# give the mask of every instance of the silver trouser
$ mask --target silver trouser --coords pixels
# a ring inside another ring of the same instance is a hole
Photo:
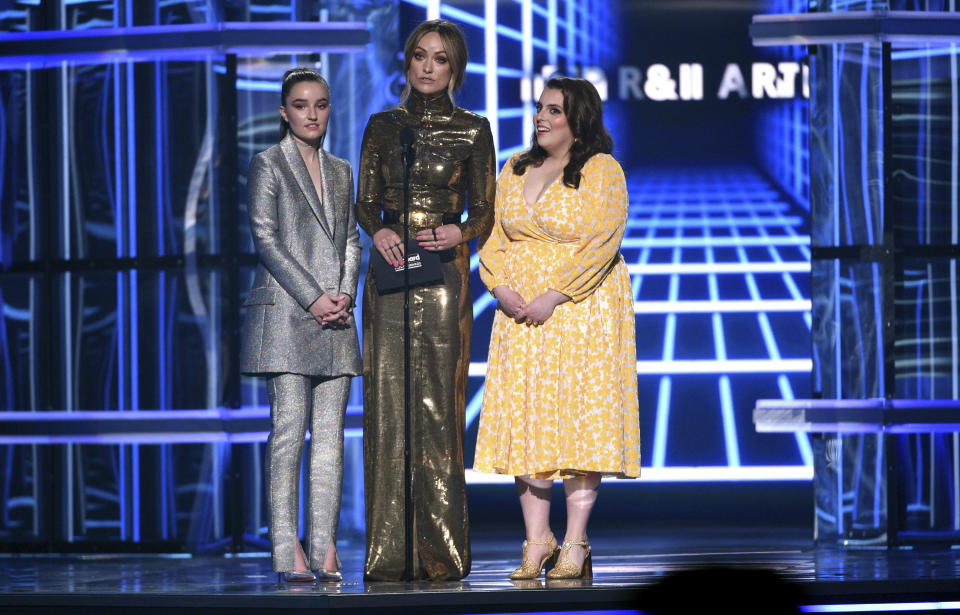
[[[271,411],[272,428],[268,439],[266,468],[270,511],[270,535],[273,569],[279,572],[294,571],[298,534],[298,498],[301,461],[306,430],[309,421],[311,436],[309,459],[309,489],[307,515],[307,562],[311,570],[322,569],[328,546],[335,538],[339,517],[343,468],[343,424],[351,377],[324,378],[285,373],[267,377],[267,388]]]

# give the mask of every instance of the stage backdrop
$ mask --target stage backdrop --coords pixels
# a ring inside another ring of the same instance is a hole
[[[0,31],[19,38],[0,50],[0,205],[0,352],[0,456],[0,538],[13,548],[124,541],[150,548],[205,550],[263,548],[266,522],[262,464],[267,412],[263,382],[238,376],[237,331],[256,260],[246,218],[245,176],[250,157],[277,141],[278,79],[291,64],[315,65],[330,80],[333,111],[326,147],[357,165],[361,133],[369,114],[396,104],[403,83],[400,50],[407,33],[423,18],[444,17],[459,24],[467,36],[471,60],[459,104],[490,118],[500,164],[530,143],[534,105],[544,80],[557,73],[593,80],[605,99],[606,119],[629,184],[631,211],[623,252],[631,273],[635,298],[644,480],[810,480],[811,456],[806,437],[754,434],[750,415],[756,397],[809,397],[811,388],[806,102],[806,68],[793,51],[757,50],[750,45],[746,29],[753,13],[801,11],[801,2],[649,0],[364,1],[226,0],[146,2],[58,0],[44,3],[0,2]],[[474,335],[468,395],[467,466],[472,463],[493,305],[473,266]],[[342,531],[345,540],[363,536],[359,379],[348,411],[347,464]],[[308,48],[294,48],[299,27],[319,28]],[[230,44],[222,35],[224,22],[247,26]],[[497,480],[469,472],[471,483]]]

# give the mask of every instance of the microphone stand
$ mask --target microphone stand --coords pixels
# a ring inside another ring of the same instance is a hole
[[[405,513],[404,528],[405,559],[404,570],[404,579],[412,582],[414,569],[413,544],[414,535],[413,486],[411,451],[411,442],[413,435],[411,409],[410,368],[409,259],[408,243],[409,233],[409,181],[410,171],[415,159],[415,152],[412,146],[413,136],[409,128],[405,128],[401,133],[403,176],[403,229],[404,275],[403,328],[404,352],[404,508]]]

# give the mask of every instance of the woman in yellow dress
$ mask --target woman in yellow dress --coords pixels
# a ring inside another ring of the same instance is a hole
[[[611,155],[612,141],[602,122],[602,103],[596,90],[586,79],[556,78],[549,80],[537,105],[533,146],[506,163],[498,178],[493,233],[480,251],[480,276],[500,304],[493,323],[474,470],[514,475],[526,529],[521,565],[509,577],[513,579],[537,578],[549,560],[555,563],[547,578],[589,577],[592,573],[592,559],[586,529],[602,476],[637,477],[640,469],[640,453],[633,298],[628,272],[619,250],[627,222],[628,200],[623,170]],[[550,493],[553,479],[564,479],[568,527],[561,547],[549,528]]]

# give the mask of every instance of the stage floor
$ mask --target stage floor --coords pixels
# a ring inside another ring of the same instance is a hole
[[[279,587],[266,554],[246,554],[240,557],[195,557],[143,555],[0,556],[0,608],[7,612],[92,612],[127,612],[177,608],[182,612],[267,612],[284,608],[368,612],[471,613],[559,611],[636,611],[638,593],[659,583],[667,573],[711,567],[772,570],[801,589],[804,603],[823,613],[822,605],[890,603],[948,602],[960,600],[960,550],[947,548],[846,550],[814,548],[807,529],[698,529],[619,533],[615,530],[593,531],[594,578],[590,580],[510,582],[505,575],[517,565],[520,552],[519,537],[506,537],[475,530],[473,571],[463,582],[364,583],[361,576],[362,545],[340,544],[345,576],[342,583],[295,587]]]

